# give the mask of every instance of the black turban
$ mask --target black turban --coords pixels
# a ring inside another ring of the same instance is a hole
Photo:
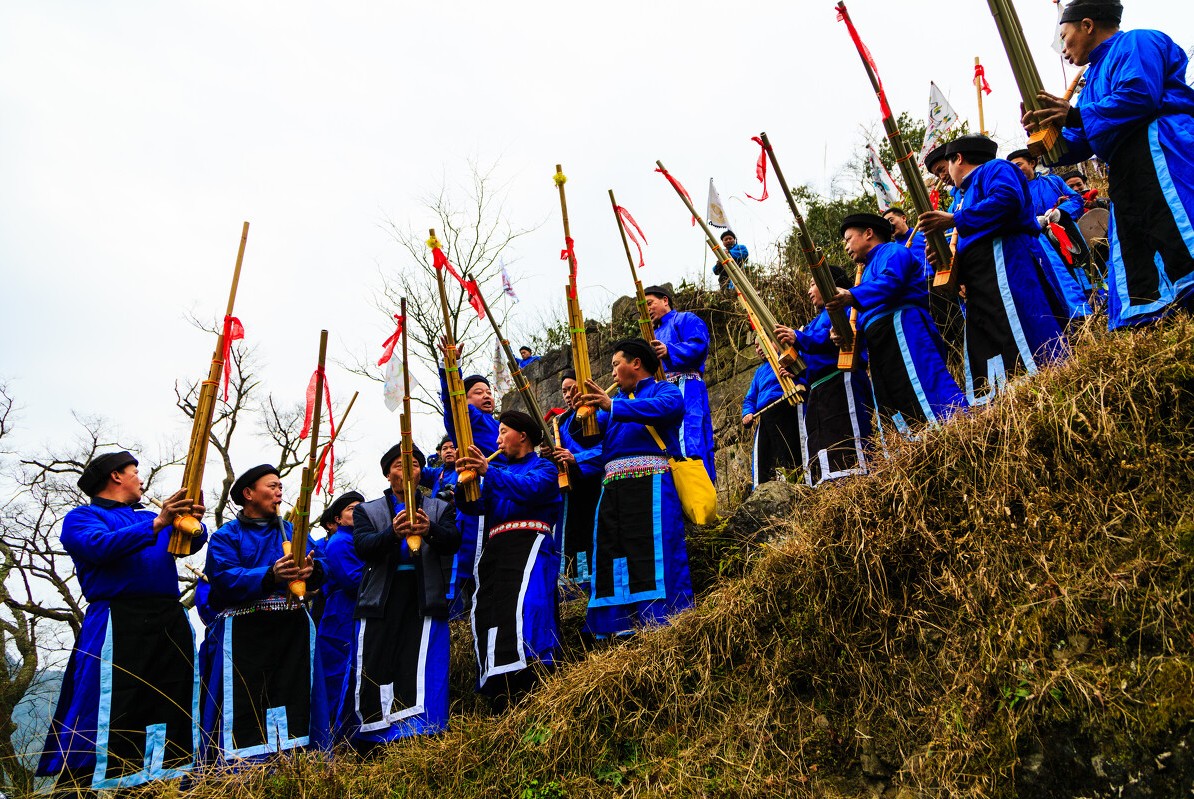
[[[92,459],[78,479],[77,484],[81,491],[89,497],[94,496],[106,487],[111,474],[122,469],[131,464],[136,466],[139,462],[127,451],[121,451],[101,454]]]
[[[674,300],[672,294],[667,289],[660,285],[653,285],[644,289],[644,295],[652,295],[665,298],[669,301],[669,306],[674,308]]]
[[[648,343],[640,338],[628,338],[616,342],[613,347],[613,353],[622,352],[628,360],[640,359],[645,370],[650,373],[654,373],[660,366],[660,360]]]
[[[380,463],[383,476],[388,475],[391,466],[394,461],[401,457],[401,442],[390,448],[381,458]],[[420,469],[424,468],[426,464],[426,458],[416,445],[413,449],[413,456]]]
[[[736,234],[732,230],[728,229],[721,233],[719,239],[723,239],[727,236],[733,237],[733,238],[737,239]]]
[[[1011,161],[1018,159],[1022,159],[1035,164],[1039,159],[1027,149],[1019,149],[1010,153],[1006,156],[1006,160]]]
[[[846,230],[853,228],[862,229],[872,229],[882,241],[887,242],[891,240],[893,233],[893,228],[890,222],[879,215],[863,213],[861,214],[852,214],[843,219],[839,229],[839,234],[844,236]]]
[[[569,368],[562,370],[560,378],[562,383],[564,379],[569,379],[576,380],[576,374],[574,369]]]
[[[926,156],[924,162],[924,167],[931,172],[934,164],[946,158],[946,154],[947,144],[942,144],[930,151]]]
[[[1062,13],[1059,23],[1070,23],[1079,22],[1083,19],[1091,19],[1097,22],[1108,22],[1118,24],[1122,18],[1123,8],[1121,3],[1116,0],[1073,0],[1066,7]]]
[[[538,446],[542,439],[542,431],[536,420],[526,413],[521,411],[512,410],[503,412],[499,417],[499,422],[508,428],[527,435],[528,440],[532,446]]]
[[[989,159],[996,156],[998,149],[998,144],[988,137],[977,134],[970,134],[960,137],[946,144],[946,155],[951,156],[957,154],[975,154],[985,156]]]
[[[280,472],[273,466],[269,464],[263,464],[251,468],[240,475],[232,486],[230,493],[230,499],[239,506],[243,506],[245,502],[244,491],[253,487],[258,480],[267,475],[275,475],[280,477]]]
[[[840,266],[832,265],[829,268],[835,285],[839,288],[848,290],[854,288],[855,282],[854,270],[848,270]],[[822,298],[827,300],[828,298]]]
[[[466,393],[475,385],[479,383],[484,383],[487,387],[491,387],[489,380],[485,377],[479,374],[474,374],[464,379],[463,383]]]
[[[337,518],[348,506],[354,502],[364,502],[365,498],[360,492],[354,491],[348,491],[337,497],[320,518],[321,525],[329,523],[335,524]]]

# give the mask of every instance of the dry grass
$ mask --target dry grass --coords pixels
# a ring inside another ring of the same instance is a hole
[[[460,687],[453,727],[442,736],[394,745],[374,761],[303,756],[229,778],[212,777],[190,791],[192,797],[262,797],[571,796],[868,796],[885,785],[893,796],[1066,796],[1099,784],[1099,773],[1132,775],[1189,732],[1194,713],[1190,554],[1194,547],[1194,324],[1185,317],[1148,330],[1118,335],[1082,331],[1072,362],[1020,383],[999,404],[900,447],[878,472],[825,491],[803,492],[782,537],[756,552],[740,577],[722,580],[672,626],[596,652],[569,644],[571,663],[510,713],[489,718]],[[1041,787],[1051,768],[1071,782],[1065,791]],[[147,795],[177,796],[177,787],[156,786]]]

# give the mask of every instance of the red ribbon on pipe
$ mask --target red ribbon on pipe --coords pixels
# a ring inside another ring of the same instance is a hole
[[[1074,249],[1073,244],[1064,227],[1056,223],[1050,222],[1048,226],[1050,231],[1057,241],[1059,245],[1060,253],[1067,265],[1072,265],[1074,257]]]
[[[761,147],[756,166],[756,177],[762,184],[763,188],[761,197],[754,197],[748,194],[745,195],[750,199],[761,202],[769,198],[766,182],[767,158],[765,145],[760,137],[756,136],[750,139]]]
[[[324,370],[317,368],[313,373],[306,392],[306,405],[304,419],[304,423],[299,435],[300,439],[305,439],[310,433],[313,417],[316,394],[316,386],[317,378],[322,376],[323,382],[324,404],[326,411],[329,429],[329,440],[335,436],[335,425],[332,413],[330,391]],[[334,479],[334,454],[330,442],[320,459],[315,480],[315,494],[319,493],[324,467],[324,461],[325,455],[330,459],[328,466],[329,470],[328,489],[329,495],[332,491]]]
[[[245,331],[239,319],[227,314],[224,319],[222,334],[223,347],[222,351],[223,367],[223,400],[227,403],[231,369],[231,349],[233,341],[243,339]]]
[[[452,265],[440,247],[432,247],[433,257],[433,264],[436,269],[446,269],[467,293],[469,303],[477,313],[480,318],[484,319],[484,308],[479,295],[479,288],[474,280],[465,280]]]
[[[561,250],[560,260],[564,260],[569,261],[570,276],[575,280],[576,274],[576,269],[577,261],[574,249],[574,240],[570,237],[565,237],[566,245],[565,249]]]
[[[931,207],[935,210],[939,210],[940,196],[938,189],[934,188],[930,193],[930,197]]]
[[[640,258],[639,265],[640,269],[645,266],[642,245],[648,242],[641,228],[627,210],[623,206],[617,205],[615,208],[617,214],[623,222],[623,227],[630,239],[635,245]],[[643,237],[640,244],[639,236]],[[635,230],[638,234],[636,237]]]
[[[839,11],[837,17],[838,21],[842,21],[846,24],[849,33],[859,53],[874,73],[879,88],[877,94],[884,118],[895,118],[888,103],[883,85],[873,58],[869,50],[863,43],[848,13],[843,6]]]
[[[401,315],[395,314],[394,317],[397,323],[397,327],[394,333],[383,342],[383,352],[382,357],[378,360],[377,365],[382,366],[386,364],[392,357],[396,346],[400,341],[404,329],[405,317]]]
[[[980,64],[975,65],[974,77],[973,81],[980,86],[982,91],[988,95],[992,93],[992,90],[985,76],[985,68]]]
[[[661,173],[669,182],[683,197],[687,199],[690,205],[692,204],[691,197],[685,188],[663,168],[657,168],[655,172]],[[696,218],[694,215],[690,225],[695,226],[696,222]]]
[[[333,443],[329,443],[324,449],[320,456],[317,468],[317,474],[315,484],[315,493],[319,495],[325,468],[327,467],[328,480],[327,483],[327,493],[330,497],[334,492],[334,466],[335,456]]]

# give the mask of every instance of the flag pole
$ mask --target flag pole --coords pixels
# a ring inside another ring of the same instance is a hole
[[[978,113],[979,131],[981,135],[987,135],[987,131],[985,126],[982,85],[982,70],[980,58],[976,56],[974,60],[975,66],[974,82],[976,90]]]

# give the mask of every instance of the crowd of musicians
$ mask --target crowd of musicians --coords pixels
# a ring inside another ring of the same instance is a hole
[[[489,381],[479,374],[463,378],[473,445],[459,452],[443,367],[444,434],[431,465],[418,451],[407,475],[400,445],[378,447],[381,493],[349,491],[335,498],[319,520],[327,534],[301,554],[287,551],[293,528],[279,515],[284,481],[272,464],[249,468],[230,487],[237,517],[192,539],[191,552],[207,551],[195,603],[205,627],[197,639],[180,601],[176,564],[166,545],[174,519],[205,513],[180,490],[155,512],[144,508],[137,459],[128,452],[104,453],[88,463],[78,485],[92,500],[66,516],[60,542],[73,559],[87,607],[39,765],[39,775],[56,775],[63,795],[183,776],[206,764],[237,765],[296,749],[344,743],[363,753],[394,739],[442,731],[449,723],[449,623],[470,627],[477,687],[498,709],[527,692],[558,655],[560,599],[573,595],[587,602],[583,633],[593,642],[614,639],[663,623],[693,604],[681,503],[669,460],[698,457],[715,481],[713,428],[703,375],[710,334],[698,315],[679,309],[665,286],[644,290],[654,336],[617,342],[610,363],[615,389],[558,375],[567,407],[551,410],[560,440],[544,441],[541,421],[514,409],[497,414]],[[1112,329],[1154,321],[1189,303],[1194,283],[1194,93],[1185,82],[1186,56],[1164,33],[1121,30],[1117,0],[1074,0],[1063,12],[1062,34],[1068,59],[1090,67],[1076,105],[1046,95],[1023,124],[1061,123],[1071,166],[1097,156],[1109,173],[1110,224],[1105,272],[1088,268],[1090,251],[1076,223],[1099,202],[1082,177],[1023,149],[1000,159],[995,142],[981,135],[963,136],[929,153],[922,166],[951,190],[947,211],[926,211],[911,226],[904,210],[847,216],[840,227],[843,244],[860,271],[838,269],[833,297],[809,285],[816,317],[773,330],[775,339],[798,350],[805,368],[796,375],[804,402],[788,404],[771,363],[760,365],[743,402],[742,421],[751,431],[753,484],[790,474],[814,487],[866,472],[890,440],[923,432],[997,398],[1013,380],[1068,357],[1067,329],[1084,316],[1105,311]],[[937,259],[923,237],[938,231],[953,237],[960,292],[955,299],[930,292]],[[838,369],[839,338],[828,313],[856,311],[859,359],[852,370]],[[324,599],[318,612],[288,596],[287,585],[301,578]],[[402,500],[407,479],[422,485],[412,509]],[[468,472],[480,485],[472,500],[456,484]],[[734,261],[745,262],[747,249],[727,234]],[[578,416],[592,413],[598,422],[587,434]],[[559,468],[569,476],[569,492],[560,492]]]

